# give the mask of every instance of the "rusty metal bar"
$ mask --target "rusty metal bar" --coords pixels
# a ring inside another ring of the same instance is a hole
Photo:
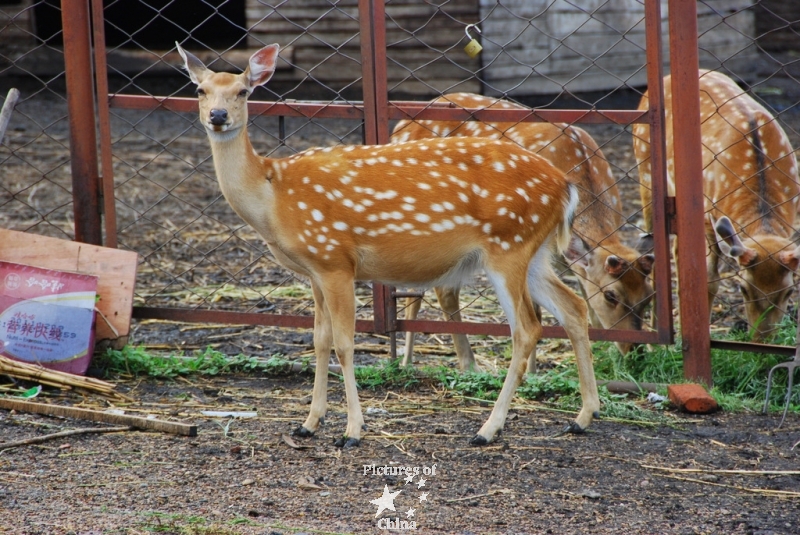
[[[92,0],[92,12],[95,72],[95,84],[97,97],[97,109],[100,143],[100,159],[102,174],[100,183],[102,195],[102,205],[105,234],[104,245],[108,247],[116,248],[118,244],[117,239],[117,233],[114,176],[111,137],[110,114],[108,102],[108,85],[107,62],[104,27],[104,15],[103,0]]]
[[[655,283],[656,297],[654,303],[654,311],[659,342],[665,344],[672,344],[674,340],[674,330],[672,310],[672,291],[670,261],[670,248],[665,200],[668,194],[666,169],[665,113],[664,109],[662,41],[660,0],[649,0],[645,5],[645,18],[648,86],[649,104],[648,117],[650,125],[650,153],[653,214],[652,229],[654,241],[654,253],[656,260],[653,276]]]
[[[711,374],[708,293],[706,262],[707,247],[704,229],[705,210],[703,189],[699,97],[699,71],[697,15],[696,0],[669,0],[669,13],[673,131],[680,134],[673,137],[677,219],[678,274],[680,295],[679,301],[685,378],[704,382],[710,386],[712,382]]]
[[[70,159],[72,178],[73,207],[75,223],[75,241],[98,245],[102,245],[102,225],[99,198],[100,185],[97,158],[97,143],[95,119],[95,109],[90,36],[90,17],[88,0],[64,0],[61,4],[70,138]]]
[[[253,116],[257,115],[311,118],[319,119],[326,118],[340,118],[358,120],[364,120],[364,107],[353,104],[318,102],[297,102],[289,101],[279,102],[257,101],[248,101],[248,113]],[[113,94],[109,96],[109,107],[123,109],[152,110],[160,108],[176,112],[197,113],[198,107],[197,98],[144,96],[138,95]]]
[[[759,343],[716,340],[710,340],[710,347],[714,349],[757,353],[772,354],[791,357],[795,356],[798,348],[794,346],[785,346]]]
[[[647,112],[638,110],[579,110],[557,109],[500,109],[464,108],[451,104],[442,104],[434,105],[425,102],[403,101],[391,101],[388,113],[388,119],[432,120],[443,121],[447,120],[458,121],[478,120],[485,122],[553,122],[605,124],[623,124],[647,122]]]
[[[225,311],[160,307],[141,307],[133,307],[133,317],[137,319],[154,319],[193,323],[209,323],[239,325],[251,325],[270,326],[290,328],[303,328],[314,329],[314,316],[305,316]],[[356,320],[356,330],[360,332],[374,332],[372,320]]]

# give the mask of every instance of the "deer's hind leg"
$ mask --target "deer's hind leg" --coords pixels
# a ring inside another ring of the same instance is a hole
[[[549,262],[536,261],[539,254],[531,264],[528,273],[528,283],[532,295],[537,302],[552,313],[566,331],[575,351],[582,401],[582,408],[575,422],[567,428],[572,432],[581,432],[589,426],[593,418],[599,416],[600,405],[593,365],[593,360],[588,332],[588,307],[585,301],[562,282],[555,274]]]

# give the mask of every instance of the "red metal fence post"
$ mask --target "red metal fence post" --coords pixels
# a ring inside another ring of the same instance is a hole
[[[102,230],[101,211],[99,199],[99,176],[97,158],[97,144],[91,46],[90,13],[88,0],[62,0],[62,17],[70,138],[70,146],[74,213],[75,223],[75,240],[96,245],[102,245]]]
[[[369,144],[384,144],[389,142],[388,121],[388,103],[386,65],[385,7],[382,0],[359,0],[360,28],[362,64],[362,83],[363,87],[365,142]],[[390,307],[394,308],[394,303],[391,299],[392,289],[376,282],[373,286],[373,310],[375,331],[384,333],[393,330]],[[392,353],[396,345],[392,341]]]
[[[646,20],[646,43],[650,131],[650,152],[653,213],[652,230],[654,237],[654,252],[656,259],[670,259],[670,250],[666,204],[667,195],[665,129],[665,117],[663,93],[663,61],[661,24],[662,24],[660,0],[650,0],[645,4]],[[653,278],[657,294],[654,305],[659,340],[663,343],[673,343],[672,291],[670,261],[656,261],[654,268]]]
[[[675,187],[676,191],[676,225],[678,257],[679,302],[685,377],[711,385],[710,338],[706,264],[707,244],[703,230],[705,214],[702,174],[701,135],[700,131],[698,34],[696,0],[669,0],[670,61],[671,65],[673,114]]]

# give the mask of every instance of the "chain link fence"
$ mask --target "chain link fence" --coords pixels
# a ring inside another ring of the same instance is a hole
[[[173,45],[176,40],[215,70],[240,71],[255,48],[277,41],[282,47],[278,70],[269,85],[255,93],[253,100],[282,103],[281,108],[265,105],[251,116],[250,134],[260,155],[288,156],[309,147],[361,143],[369,139],[362,46],[367,12],[360,12],[358,0],[244,0],[107,2],[102,3],[109,93],[143,99],[111,98],[110,131],[114,202],[117,246],[140,254],[135,304],[141,318],[158,309],[310,317],[314,307],[307,284],[276,264],[257,235],[233,213],[218,189],[206,136],[189,105],[159,105],[150,97],[191,98],[193,90]],[[401,121],[429,115],[428,135],[451,135],[457,126],[441,127],[446,120],[494,123],[494,133],[525,144],[546,156],[563,142],[584,151],[563,170],[576,173],[580,165],[601,166],[607,182],[586,204],[601,203],[586,214],[604,213],[603,236],[582,236],[591,250],[615,239],[631,251],[650,227],[643,214],[639,165],[633,153],[633,116],[648,84],[645,2],[634,0],[594,0],[582,3],[559,0],[446,0],[431,2],[405,0],[385,2],[385,89],[392,103],[381,120],[387,132]],[[15,86],[23,93],[0,149],[0,226],[64,238],[74,238],[73,198],[60,3],[55,0],[0,1],[0,94]],[[697,3],[701,67],[728,74],[773,115],[795,148],[800,145],[800,82],[798,68],[800,9],[780,0],[702,0]],[[459,91],[507,101],[518,110],[543,109],[560,130],[535,146],[524,134],[542,126],[535,118],[507,115],[501,120],[486,120],[479,110],[499,104],[471,103],[472,113],[457,115],[456,106],[434,100]],[[737,270],[726,270],[712,313],[711,330],[715,335],[746,319]],[[480,278],[462,293],[462,314],[468,321],[503,323],[499,306]],[[624,301],[616,288],[574,267],[563,276],[592,302],[596,312]],[[635,335],[604,336],[605,328],[652,330],[647,291],[624,306],[636,325],[595,321],[594,338],[634,341]],[[372,284],[359,283],[359,319],[368,321],[375,314]],[[432,293],[425,297],[422,319],[440,318]],[[473,58],[463,47],[474,37],[484,49]],[[659,2],[666,44],[669,2]],[[642,275],[638,254],[624,260]],[[670,337],[671,322],[661,317],[661,331]],[[579,137],[570,122],[589,137]],[[665,72],[670,72],[665,46]],[[609,246],[605,252],[622,256]]]

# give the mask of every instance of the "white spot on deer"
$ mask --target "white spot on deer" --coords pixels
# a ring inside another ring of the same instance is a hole
[[[455,228],[455,224],[452,220],[445,219],[439,223],[435,223],[431,225],[431,229],[436,232],[444,232],[448,230],[451,230]]]
[[[414,219],[420,222],[425,223],[429,222],[431,218],[428,214],[422,213],[419,213],[415,214]]]
[[[316,240],[320,243],[325,243],[327,240],[327,236],[326,236],[323,234],[318,234]]]
[[[532,222],[534,223],[538,223],[540,219],[539,215],[537,214],[533,214],[531,217]]]
[[[430,176],[434,178],[440,177],[441,175],[439,172],[435,171],[430,171]]]
[[[336,230],[342,231],[346,231],[349,227],[347,223],[340,221],[338,221],[333,223],[332,227]]]
[[[362,227],[354,227],[353,230],[354,233],[360,235],[365,233],[366,231],[367,230]]]
[[[366,209],[364,205],[358,203],[353,206],[353,210],[360,213],[365,211]]]
[[[306,206],[308,205],[304,202],[301,201],[297,203],[298,208],[299,208],[302,210],[306,210],[308,206]]]
[[[418,160],[414,158],[407,158],[406,161],[409,165],[414,165],[418,164]]]
[[[462,171],[467,172],[469,168],[468,167],[465,163],[461,162],[458,164],[458,168]]]
[[[505,167],[502,162],[494,162],[492,166],[497,172],[503,172],[505,171]]]
[[[443,157],[442,158],[442,162],[445,164],[452,164],[453,161],[452,158],[445,156]]]
[[[316,247],[312,245],[308,245],[307,247],[308,251],[314,254],[316,254],[318,253],[318,249]]]
[[[540,201],[542,205],[546,205],[548,204],[550,199],[548,195],[544,194],[540,197]]]
[[[310,182],[310,178],[306,176],[307,177],[303,177],[302,182],[304,184],[309,184]]]
[[[396,191],[392,190],[388,190],[384,192],[376,192],[374,196],[376,200],[387,200],[395,198],[398,195]]]
[[[469,201],[469,197],[464,193],[462,192],[458,192],[458,196],[459,198],[462,202],[466,203]]]
[[[484,158],[480,155],[474,155],[472,159],[476,164],[480,165],[484,162]]]
[[[506,214],[508,211],[506,207],[502,206],[497,210],[497,215],[501,216]]]
[[[432,188],[429,184],[425,183],[416,183],[417,187],[424,190],[431,190]]]
[[[486,222],[482,227],[482,231],[486,234],[490,234],[491,232],[491,223]]]
[[[405,203],[401,205],[401,209],[407,211],[413,211],[415,210],[415,206],[410,204]]]
[[[435,212],[440,212],[438,213],[444,212],[444,208],[441,204],[437,203],[435,203],[431,205],[431,210]]]
[[[530,199],[527,193],[524,189],[520,188],[516,188],[515,191],[518,195],[522,197],[526,202],[530,202]]]

